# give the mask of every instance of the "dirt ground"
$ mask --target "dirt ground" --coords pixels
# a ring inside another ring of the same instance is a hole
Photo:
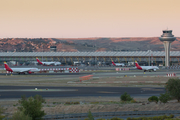
[[[180,103],[179,103],[175,100],[169,102],[165,104],[155,103],[150,103],[146,100],[149,98],[133,98],[138,102],[136,103],[127,103],[129,104],[121,103],[114,103],[114,102],[118,102],[120,101],[120,97],[78,97],[74,98],[72,97],[68,97],[66,98],[44,98],[46,99],[46,103],[42,105],[44,105],[43,109],[47,115],[52,115],[66,113],[87,113],[89,109],[92,112],[100,112],[133,111],[144,111],[165,110],[180,110]],[[39,86],[92,86],[103,86],[101,87],[108,86],[110,87],[115,86],[113,87],[122,86],[129,86],[144,87],[148,86],[155,87],[164,87],[165,83],[138,83],[134,84],[122,83],[110,83],[106,84],[104,83],[100,84],[86,83],[79,83],[73,84],[75,83],[68,84],[69,80],[70,81],[78,82],[80,80],[77,78],[70,79],[66,78],[62,78],[54,76],[40,77],[36,76],[36,77],[32,76],[28,77],[18,76],[0,76],[0,84],[3,85],[32,86],[36,85]],[[167,82],[169,78],[170,77],[143,77],[137,76],[139,77],[116,77],[98,78],[90,80],[87,81],[90,82],[102,82],[133,81],[163,81]],[[17,99],[5,100],[0,99],[0,105],[5,108],[5,114],[9,116],[11,116],[16,110],[17,112],[18,103],[17,105],[18,101]],[[76,102],[76,101],[81,103],[77,105],[64,105],[65,102]],[[91,102],[102,102],[98,104],[91,104]],[[111,104],[110,101],[113,101]]]

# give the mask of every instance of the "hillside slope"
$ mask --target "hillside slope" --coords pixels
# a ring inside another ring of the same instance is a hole
[[[142,37],[138,37],[136,38],[31,38],[33,39],[27,38],[10,38],[0,39],[0,51],[3,52],[8,52],[6,51],[13,52],[49,52],[50,50],[50,46],[56,46],[57,48],[57,52],[74,52],[81,51],[79,52],[86,51],[92,51],[90,52],[97,51],[144,51],[148,50],[159,51],[163,51],[164,49],[163,43],[160,41],[158,37],[148,37],[146,38]],[[180,38],[178,38],[172,43],[171,47],[171,51],[180,51]]]

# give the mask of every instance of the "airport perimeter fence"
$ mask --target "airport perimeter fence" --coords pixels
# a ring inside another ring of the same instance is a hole
[[[107,117],[111,116],[113,117],[120,116],[124,116],[139,115],[158,115],[156,116],[162,115],[179,114],[180,116],[180,110],[176,110],[178,111],[130,111],[114,112],[102,112],[92,113],[93,117]],[[75,114],[65,114],[51,115],[47,115],[43,117],[43,120],[49,120],[53,119],[54,120],[63,119],[78,118],[88,118],[88,113],[77,113]]]

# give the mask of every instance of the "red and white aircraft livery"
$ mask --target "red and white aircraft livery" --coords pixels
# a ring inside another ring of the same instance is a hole
[[[42,65],[53,65],[58,66],[56,65],[61,65],[61,62],[42,62],[36,57],[37,62]]]
[[[112,64],[115,66],[119,66],[124,67],[126,65],[123,63],[114,63],[112,60]]]
[[[135,61],[136,68],[140,70],[144,70],[144,72],[149,71],[149,72],[154,71],[155,73],[157,69],[160,69],[156,66],[138,66],[140,65],[136,62],[138,61]]]
[[[23,74],[30,74],[36,72],[40,71],[39,70],[38,68],[10,68],[5,61],[4,64],[6,71],[11,72],[9,73],[14,73],[12,72],[20,74],[22,73]]]

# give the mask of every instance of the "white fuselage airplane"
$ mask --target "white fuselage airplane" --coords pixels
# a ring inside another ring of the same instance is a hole
[[[136,68],[140,70],[144,70],[144,72],[149,71],[149,72],[154,71],[155,73],[157,69],[160,69],[156,66],[138,66],[140,65],[136,62],[138,61],[135,61]]]
[[[126,65],[123,63],[114,63],[112,60],[112,64],[115,66],[119,66],[124,67]]]
[[[37,62],[42,65],[53,65],[58,66],[56,65],[61,65],[61,62],[42,62],[36,57]]]
[[[38,68],[11,68],[6,64],[8,63],[4,62],[5,70],[11,73],[14,73],[12,72],[20,74],[22,73],[23,74],[30,74],[36,72],[40,71],[39,70]]]

